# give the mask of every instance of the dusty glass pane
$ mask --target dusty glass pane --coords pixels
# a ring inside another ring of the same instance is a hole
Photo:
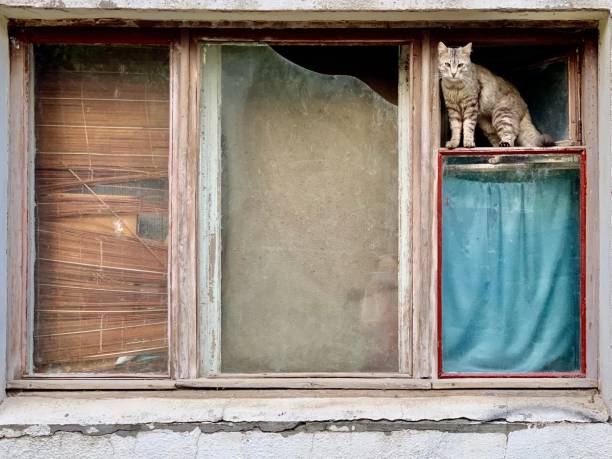
[[[569,130],[568,63],[566,58],[552,63],[548,62],[526,69],[516,76],[515,82],[524,99],[528,105],[534,123],[541,131],[549,134],[554,140],[564,140],[569,138]]]
[[[36,222],[35,302],[33,320],[33,372],[43,373],[167,373],[167,273],[169,108],[168,69],[168,48],[157,47],[39,46],[35,48]]]
[[[397,47],[309,47],[221,46],[222,215],[222,372],[279,372],[398,371],[397,334],[397,211]]]
[[[580,157],[576,155],[514,155],[495,157],[447,157],[444,162],[442,192],[442,348],[443,370],[449,373],[500,373],[575,372],[580,368]]]

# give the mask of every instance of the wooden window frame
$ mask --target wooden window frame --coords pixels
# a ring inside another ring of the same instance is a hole
[[[570,73],[568,77],[570,112],[570,134],[575,136],[572,140],[587,152],[588,158],[586,165],[586,247],[584,251],[586,255],[584,297],[586,312],[586,352],[584,376],[557,378],[569,382],[581,379],[598,380],[598,337],[597,326],[599,313],[598,294],[599,265],[600,261],[599,239],[594,231],[598,231],[599,223],[599,199],[598,176],[599,160],[597,128],[597,31],[583,31],[565,34],[556,32],[552,33],[541,30],[515,32],[502,30],[496,33],[475,29],[437,31],[432,34],[431,52],[433,66],[437,55],[436,46],[439,41],[450,42],[473,42],[476,47],[479,42],[518,46],[558,45],[575,47],[578,51],[577,57],[570,59]],[[430,151],[433,158],[437,158],[437,154],[441,144],[439,123],[441,110],[439,85],[433,85],[431,91],[431,97],[434,102],[431,124],[433,135]],[[434,318],[426,322],[428,329],[423,333],[429,335],[430,352],[437,354],[438,348],[437,331],[432,329],[432,324],[438,324],[438,292],[435,288],[431,299],[431,308],[426,311]],[[454,377],[438,379],[441,385],[452,385],[471,378]],[[429,253],[430,266],[438,261],[438,251],[437,244],[433,244]],[[431,228],[433,233],[434,241],[438,241],[438,226],[436,220]],[[437,197],[437,190],[430,187],[422,193]],[[436,367],[432,372],[439,378],[436,354]],[[436,165],[435,169],[436,185],[439,170]],[[436,206],[437,201],[433,199],[427,204]],[[431,275],[437,275],[437,267],[435,267]],[[530,376],[524,379],[538,380]],[[491,147],[483,150],[495,151]],[[431,219],[433,211],[427,214]],[[477,378],[485,381],[490,378]]]
[[[353,378],[396,378],[411,379],[412,356],[411,347],[411,320],[412,310],[409,296],[411,273],[411,255],[409,250],[411,205],[410,192],[409,155],[411,138],[410,127],[414,110],[410,110],[412,73],[415,63],[411,61],[415,44],[414,38],[392,40],[342,39],[316,41],[316,45],[379,45],[399,47],[398,68],[398,214],[399,222],[398,243],[398,373],[276,373],[265,376],[275,378],[292,378],[299,377],[336,378],[349,375]],[[203,136],[200,151],[200,191],[200,214],[206,223],[199,227],[201,245],[200,250],[200,311],[201,349],[209,352],[201,352],[200,373],[204,378],[245,378],[251,374],[221,373],[221,257],[221,169],[220,127],[216,121],[200,127]],[[219,76],[191,79],[209,85],[198,89],[203,99],[209,94],[209,101],[204,100],[205,105],[217,105]],[[198,36],[195,40],[199,57],[201,46],[208,44],[239,44],[250,43],[243,39],[209,40]],[[268,39],[253,42],[271,45],[305,45],[314,43],[306,40]],[[208,64],[204,63],[204,73]],[[214,67],[213,72],[220,70]]]
[[[577,126],[581,126],[582,144],[589,152],[587,202],[587,228],[598,228],[597,147],[597,39],[593,31],[522,29],[520,36],[507,30],[459,29],[355,29],[337,28],[301,29],[136,29],[91,28],[75,27],[34,27],[11,30],[9,197],[9,252],[8,389],[157,389],[182,388],[317,388],[370,389],[525,388],[597,388],[597,307],[598,237],[587,239],[587,371],[586,378],[461,378],[439,379],[437,371],[436,293],[437,227],[435,209],[438,169],[436,158],[440,137],[440,112],[435,49],[438,41],[455,39],[531,45],[545,43],[575,44],[581,51],[573,106],[578,114]],[[402,45],[407,66],[400,67],[400,78],[407,83],[398,96],[409,105],[399,115],[400,136],[399,143],[400,261],[399,297],[401,339],[410,355],[404,353],[401,373],[343,373],[223,374],[216,371],[215,355],[207,364],[200,355],[200,335],[198,329],[211,310],[219,307],[219,290],[202,287],[218,286],[219,225],[213,218],[200,223],[199,190],[209,193],[218,171],[206,168],[213,175],[199,177],[200,135],[200,47],[202,43],[254,42],[271,44]],[[116,375],[27,375],[28,309],[31,281],[31,211],[33,175],[31,45],[43,43],[161,45],[170,47],[171,136],[169,160],[170,209],[169,264],[169,351],[170,373],[167,377],[128,374]],[[200,244],[197,236],[205,228],[208,245]]]
[[[188,135],[185,112],[176,110],[180,101],[187,104],[189,85],[182,84],[177,76],[187,73],[189,62],[181,47],[182,37],[174,30],[158,32],[139,30],[135,31],[104,29],[99,33],[92,34],[80,29],[21,29],[11,34],[11,60],[9,105],[14,114],[9,120],[10,138],[9,170],[16,175],[9,179],[9,194],[14,197],[9,205],[8,220],[15,222],[9,233],[9,294],[7,372],[8,388],[12,380],[74,381],[84,378],[94,381],[141,380],[147,388],[150,381],[190,376],[184,367],[188,355],[189,335],[175,329],[178,323],[184,329],[194,322],[187,318],[196,311],[186,311],[195,304],[195,278],[190,285],[187,263],[193,259],[191,271],[195,270],[195,260],[187,255],[195,248],[195,240],[190,240],[193,231],[181,223],[188,214],[196,215],[192,199],[185,199],[185,193],[194,192],[195,183],[185,176],[191,150],[187,149]],[[37,44],[132,45],[150,45],[167,47],[170,55],[170,96],[169,193],[171,197],[169,201],[169,282],[168,287],[169,325],[168,329],[169,355],[169,375],[125,374],[63,374],[55,375],[31,373],[31,317],[34,257],[33,248],[34,157],[33,72],[33,46]]]

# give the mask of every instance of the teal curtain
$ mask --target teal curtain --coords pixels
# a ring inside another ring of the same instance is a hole
[[[580,254],[579,169],[557,170],[543,168],[500,172],[478,172],[446,168],[443,175],[442,220],[442,358],[444,372],[506,373],[579,371],[580,366]]]

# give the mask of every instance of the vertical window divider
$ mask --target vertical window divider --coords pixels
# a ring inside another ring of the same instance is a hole
[[[412,373],[412,297],[412,231],[411,226],[412,210],[411,187],[411,169],[412,117],[411,102],[413,95],[411,84],[413,77],[414,67],[412,59],[414,45],[412,44],[400,46],[399,68],[398,109],[398,151],[399,155],[398,172],[399,213],[398,270],[398,305],[399,309],[398,328],[399,372],[408,374]]]
[[[219,374],[221,366],[221,191],[221,102],[221,49],[217,46],[202,49],[198,47],[198,55],[202,55],[201,93],[202,109],[204,117],[200,139],[200,163],[199,168],[200,180],[199,184],[200,190],[199,214],[202,219],[198,227],[200,244],[199,251],[200,266],[199,279],[199,319],[201,334],[200,362],[202,376],[208,376]]]
[[[599,200],[601,199],[597,183],[599,158],[597,127],[598,119],[597,105],[598,105],[597,40],[585,40],[582,50],[579,81],[580,81],[578,108],[582,135],[581,143],[585,148],[588,156],[586,167],[586,232],[588,236],[586,242],[586,272],[585,281],[586,319],[583,344],[586,348],[586,376],[595,379],[598,375],[598,336],[599,310],[598,297],[600,289],[599,281],[600,251],[600,240],[596,235],[600,225]]]
[[[31,43],[12,38],[10,52],[11,56],[10,77],[11,82],[9,100],[10,151],[9,160],[9,192],[10,199],[8,207],[8,270],[9,274],[8,293],[8,324],[9,336],[7,354],[7,379],[18,379],[25,375],[31,358],[28,357],[31,350],[30,338],[28,334],[28,317],[31,313],[30,309],[32,269],[33,247],[31,246],[33,237],[32,231],[33,221],[32,207],[33,195],[33,181],[31,89],[32,62],[31,57]]]
[[[412,188],[413,204],[412,228],[413,278],[413,378],[435,378],[436,356],[436,335],[435,331],[436,315],[435,307],[436,303],[435,278],[437,267],[435,262],[437,253],[434,212],[436,175],[435,153],[439,120],[439,108],[436,103],[438,91],[434,61],[433,45],[429,32],[422,32],[419,60],[420,64],[414,87],[419,89],[418,100],[413,100],[413,110],[416,122],[413,131],[419,133],[413,144],[412,166],[413,182]]]
[[[171,48],[171,130],[172,134],[170,158],[170,240],[169,287],[170,325],[169,330],[171,376],[176,379],[196,377],[197,371],[197,280],[196,231],[197,207],[196,203],[197,175],[197,149],[189,142],[194,136],[191,130],[194,126],[190,115],[195,110],[193,105],[197,104],[190,90],[191,81],[190,64],[189,31],[182,31],[179,40]]]
[[[35,196],[35,153],[36,147],[34,101],[35,79],[35,63],[33,47],[30,43],[27,47],[28,65],[26,102],[24,110],[27,110],[27,123],[25,127],[26,144],[27,194],[26,212],[27,217],[27,274],[26,285],[27,289],[26,326],[26,351],[24,371],[27,374],[32,374],[34,370],[34,326],[35,288],[36,284],[35,279],[36,242],[35,229],[36,209]]]
[[[568,57],[568,104],[569,138],[574,145],[579,145],[582,143],[581,134],[580,99],[580,89],[581,85],[580,80],[580,52],[579,48],[575,48]]]

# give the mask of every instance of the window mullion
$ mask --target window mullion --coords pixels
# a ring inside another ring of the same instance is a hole
[[[197,208],[195,197],[197,188],[197,170],[196,166],[198,150],[191,141],[192,132],[197,130],[189,114],[198,109],[191,106],[192,102],[191,74],[189,46],[189,33],[185,30],[180,39],[171,49],[171,121],[172,143],[170,165],[171,222],[170,229],[170,301],[171,319],[170,336],[171,350],[170,359],[171,375],[178,379],[196,377],[197,371],[197,270],[196,236]]]
[[[10,89],[9,101],[11,117],[9,117],[10,125],[9,188],[8,219],[10,225],[8,235],[8,270],[9,274],[8,293],[8,326],[9,336],[7,354],[7,375],[9,379],[19,379],[26,373],[29,348],[27,330],[27,317],[29,304],[28,285],[33,247],[29,246],[33,232],[30,203],[33,199],[33,190],[30,184],[33,171],[31,140],[32,121],[31,116],[31,47],[28,43],[12,39],[11,44]]]
[[[413,93],[411,89],[411,83],[413,79],[412,50],[413,44],[400,46],[398,101],[398,145],[399,159],[398,170],[399,192],[399,226],[398,281],[399,315],[398,326],[399,372],[411,374],[412,370],[411,346],[412,338],[412,244],[412,232],[411,223],[412,213],[411,180],[412,159],[410,155],[412,139],[412,114],[411,105]]]
[[[435,327],[436,321],[436,294],[434,281],[437,267],[435,262],[437,255],[434,212],[436,176],[436,168],[433,160],[435,148],[439,143],[439,107],[434,102],[438,97],[438,85],[435,79],[435,72],[433,46],[428,32],[423,32],[418,62],[419,67],[414,85],[419,90],[413,102],[413,110],[415,114],[415,125],[412,131],[418,134],[413,143],[412,166],[413,182],[412,186],[413,214],[412,222],[413,284],[412,300],[413,304],[413,377],[418,378],[429,378],[434,377],[436,361]]]

